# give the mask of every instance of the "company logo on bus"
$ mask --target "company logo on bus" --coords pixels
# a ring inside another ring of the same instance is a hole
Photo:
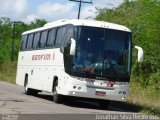
[[[52,54],[54,55],[50,54],[41,54],[37,55],[39,54],[35,55],[32,55],[32,60],[36,60],[34,61],[38,60],[36,61],[40,60],[38,61],[47,60],[54,60],[55,56],[55,53]]]
[[[115,85],[127,85],[129,83],[127,82],[118,82],[110,81],[106,81],[102,83],[101,82],[101,86],[102,84],[106,84],[106,87],[113,87]]]

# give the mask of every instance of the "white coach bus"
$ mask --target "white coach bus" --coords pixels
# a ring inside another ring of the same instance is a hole
[[[53,93],[53,102],[59,103],[63,100],[65,96],[72,96],[82,98],[93,99],[98,101],[101,107],[107,106],[111,100],[116,101],[124,101],[127,99],[129,87],[131,66],[132,54],[132,40],[131,31],[124,26],[106,22],[90,20],[78,20],[74,19],[72,20],[61,20],[49,23],[40,28],[24,32],[22,35],[22,41],[18,61],[16,82],[17,84],[25,87],[25,94],[35,95],[41,91],[45,91]],[[141,62],[143,61],[143,51],[141,47],[135,46],[138,50],[138,61]]]

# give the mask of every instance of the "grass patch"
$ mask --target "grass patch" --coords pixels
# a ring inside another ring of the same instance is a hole
[[[17,63],[18,62],[4,62],[4,63],[0,65],[0,81],[4,81],[15,84],[16,75]]]
[[[158,89],[157,91],[153,88],[152,87],[152,86],[144,88],[137,84],[133,83],[131,83],[130,90],[130,94],[128,98],[128,101],[131,103],[139,105],[151,107],[160,108],[160,93],[159,95],[160,91]]]
[[[155,115],[159,117],[160,117],[160,90],[158,89],[156,89],[155,85],[149,85],[145,87],[143,86],[139,83],[137,83],[133,80],[131,80],[130,88],[130,92],[127,103],[124,104],[127,104],[123,106],[131,106],[129,107],[132,111],[133,108],[134,111],[137,110],[137,112],[141,112],[147,114]],[[156,86],[159,86],[159,84],[156,84]]]

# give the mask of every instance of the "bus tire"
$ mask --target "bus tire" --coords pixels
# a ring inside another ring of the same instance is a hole
[[[53,85],[53,101],[56,103],[61,103],[62,101],[62,96],[57,93],[58,80],[56,80]]]
[[[24,87],[25,87],[24,91],[26,95],[35,95],[35,97],[38,93],[38,91],[36,90],[34,90],[28,87],[28,75],[26,75],[25,78],[25,82]]]
[[[110,101],[108,100],[99,100],[99,107],[102,109],[107,109],[109,107],[110,103]]]

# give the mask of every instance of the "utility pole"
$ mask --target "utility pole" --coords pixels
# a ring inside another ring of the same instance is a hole
[[[15,37],[15,33],[16,23],[20,23],[16,21],[15,21],[11,23],[13,23],[12,37],[12,41],[11,52],[11,61],[14,61],[14,47]]]
[[[86,3],[91,4],[93,3],[92,0],[90,2],[86,1],[78,0],[70,0],[68,1],[79,2],[79,6],[78,15],[78,20],[80,17],[81,7],[82,3]]]
[[[16,22],[14,20],[13,24],[12,37],[12,41],[11,54],[11,61],[15,60],[14,59],[14,46],[15,34],[15,26]]]

